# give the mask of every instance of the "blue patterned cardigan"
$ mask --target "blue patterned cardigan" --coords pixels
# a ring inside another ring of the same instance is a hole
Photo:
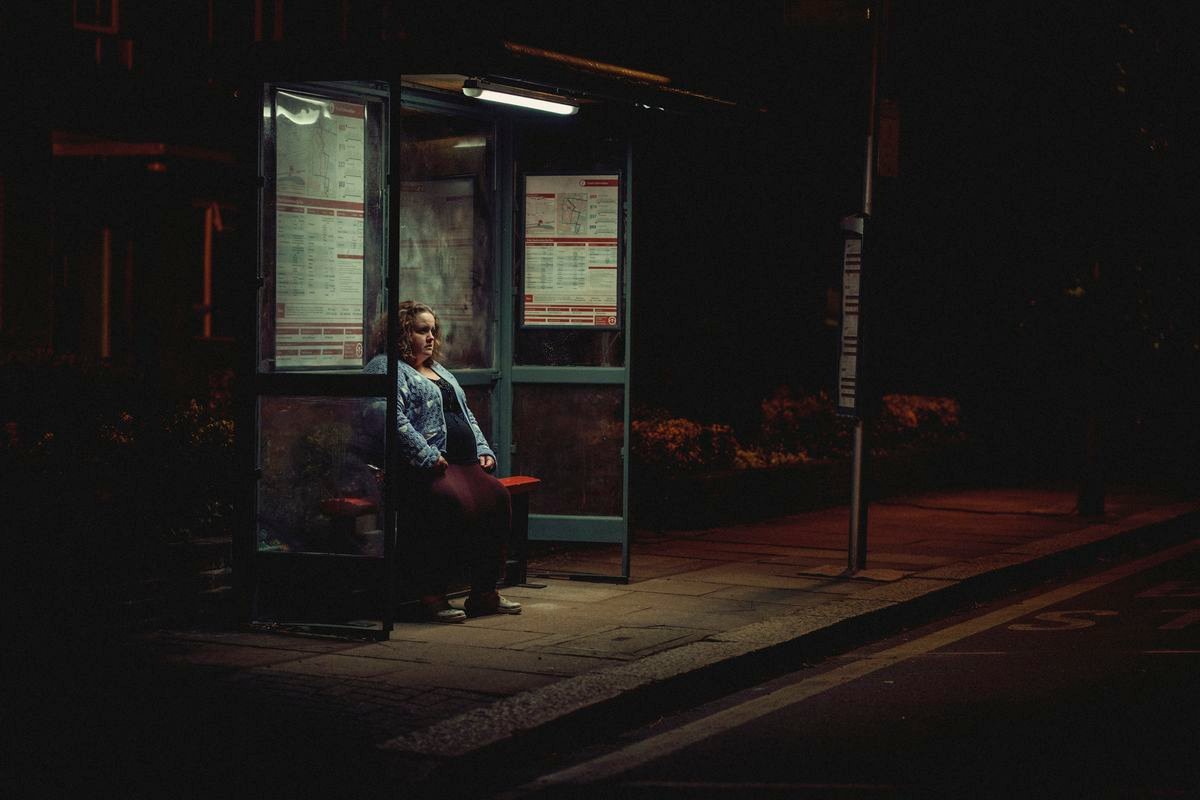
[[[441,391],[432,381],[424,377],[405,361],[401,360],[398,364],[397,393],[397,452],[399,463],[418,468],[431,468],[446,448],[447,434]],[[488,455],[495,457],[466,401],[465,393],[451,373],[438,363],[431,361],[432,369],[452,387],[475,437],[477,456]],[[387,360],[384,354],[373,358],[364,369],[366,373],[387,374]]]

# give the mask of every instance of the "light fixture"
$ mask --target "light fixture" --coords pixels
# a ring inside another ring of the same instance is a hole
[[[571,115],[578,112],[579,106],[570,102],[565,98],[518,88],[473,78],[464,81],[462,91],[466,96],[482,100],[507,104],[562,115]]]

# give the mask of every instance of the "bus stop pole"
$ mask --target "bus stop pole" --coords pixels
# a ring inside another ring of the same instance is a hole
[[[867,538],[867,502],[864,491],[864,475],[867,450],[866,435],[861,398],[856,403],[859,412],[854,416],[849,530],[848,571],[854,572],[866,568]],[[875,133],[877,112],[877,97],[882,21],[880,17],[880,3],[872,3],[868,10],[872,38],[867,126],[865,148],[862,214],[864,220],[869,219],[872,211],[874,172]]]

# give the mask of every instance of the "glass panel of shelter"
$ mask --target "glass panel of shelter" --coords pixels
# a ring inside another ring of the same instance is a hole
[[[494,223],[494,125],[490,120],[457,116],[406,106],[401,109],[399,155],[399,226],[398,235],[400,300],[411,299],[429,304],[437,313],[442,335],[442,359],[451,370],[492,369],[495,363],[495,283],[493,231]]]
[[[498,287],[496,261],[496,127],[492,118],[457,114],[451,106],[406,101],[399,109],[396,151],[398,183],[394,185],[397,204],[398,302],[413,300],[430,305],[437,315],[441,342],[440,362],[453,372],[466,393],[467,402],[485,437],[495,446],[496,415]],[[400,508],[398,559],[404,560],[405,527]],[[451,590],[463,588],[457,584],[465,575],[455,577]],[[401,599],[408,597],[402,586]]]
[[[261,144],[264,178],[260,276],[262,280],[259,310],[258,373],[359,371],[374,353],[366,352],[385,343],[376,328],[384,323],[384,195],[387,104],[385,98],[316,86],[267,87],[264,99],[264,125]]]
[[[384,554],[383,497],[377,464],[383,463],[385,397],[310,397],[268,396],[259,399],[261,479],[259,483],[256,546],[261,558],[258,573],[256,618],[261,621],[297,621],[337,624],[352,619],[378,619],[384,601],[383,560]]]
[[[548,575],[562,574],[597,579],[629,579],[628,532],[625,514],[626,471],[624,460],[627,420],[627,242],[624,222],[619,231],[618,328],[551,328],[523,325],[519,309],[514,315],[513,378],[513,415],[514,471],[539,477],[544,482],[530,502],[530,538],[539,542],[530,547],[529,573]],[[604,129],[529,126],[523,127],[517,140],[517,162],[526,166],[526,174],[624,175],[620,183],[618,215],[627,219],[628,143]],[[514,256],[518,299],[524,284],[523,241],[518,236]]]
[[[344,624],[352,618],[367,617],[378,635],[380,615],[390,627],[390,615],[385,609],[385,495],[375,475],[385,456],[386,376],[363,376],[362,366],[386,348],[385,279],[389,90],[376,83],[263,85],[260,157],[263,183],[256,352],[256,464],[259,475],[253,532],[253,618],[257,621]]]
[[[514,471],[524,474],[554,476],[554,480],[545,481],[530,508],[540,514],[620,517],[622,513],[622,460],[624,405],[624,388],[619,385],[522,384],[514,388],[514,440],[521,444],[514,456]]]

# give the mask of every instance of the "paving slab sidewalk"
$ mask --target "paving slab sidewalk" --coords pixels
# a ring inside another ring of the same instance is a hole
[[[137,636],[141,656],[183,669],[202,669],[232,697],[254,697],[259,709],[287,709],[292,720],[317,719],[328,735],[331,720],[339,720],[383,760],[395,759],[409,776],[435,775],[442,765],[480,754],[488,758],[530,737],[581,724],[695,681],[727,680],[739,667],[818,652],[832,641],[863,641],[882,635],[911,613],[948,611],[982,591],[997,591],[1056,565],[1056,559],[1094,557],[1100,550],[1151,538],[1170,528],[1175,536],[1200,534],[1200,502],[1133,491],[1111,491],[1103,519],[1077,516],[1072,492],[1047,489],[943,491],[871,505],[867,570],[846,574],[847,509],[837,508],[706,530],[635,534],[630,584],[611,584],[549,578],[532,578],[543,588],[513,587],[504,592],[525,604],[522,615],[479,618],[460,625],[398,623],[386,642],[362,643],[242,631],[158,630]],[[606,554],[565,553],[549,557],[534,568],[604,570]]]

